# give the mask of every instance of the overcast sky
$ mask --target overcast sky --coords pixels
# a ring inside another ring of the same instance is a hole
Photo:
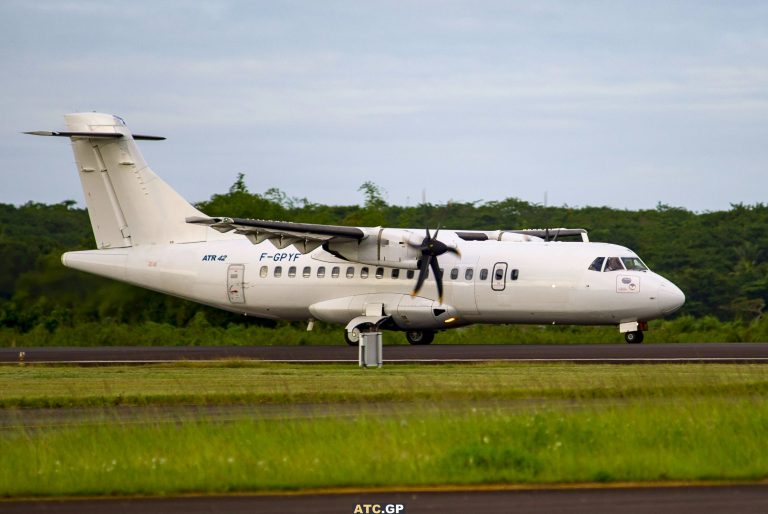
[[[725,209],[732,203],[768,202],[768,2],[604,1],[412,1],[392,2],[348,1],[244,2],[224,1],[3,0],[0,11],[0,203],[83,201],[67,140],[24,137],[19,131],[64,129],[63,113],[94,110],[121,115],[134,132],[167,136],[168,141],[139,143],[152,169],[193,202],[227,190],[241,171],[251,191],[262,192],[273,186],[318,203],[353,204],[363,201],[358,186],[369,179],[386,190],[389,203],[415,205],[426,195],[427,202],[495,200],[511,197],[554,205],[654,208],[659,202],[698,211]]]

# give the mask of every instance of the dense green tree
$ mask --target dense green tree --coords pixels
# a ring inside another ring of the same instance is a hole
[[[654,269],[680,285],[688,299],[680,315],[748,321],[760,317],[768,300],[768,207],[762,204],[750,205],[736,204],[726,211],[697,213],[661,204],[654,209],[631,211],[600,207],[547,207],[512,198],[489,202],[452,202],[405,207],[387,204],[382,189],[371,181],[361,184],[362,205],[326,206],[291,197],[274,187],[259,195],[247,191],[244,174],[239,174],[229,191],[197,204],[207,215],[299,221],[310,223],[417,228],[512,229],[518,228],[577,227],[589,230],[591,240],[611,242],[632,248]],[[0,328],[9,327],[25,332],[33,329],[51,331],[81,322],[139,323],[152,322],[181,326],[203,323],[219,327],[246,322],[242,317],[64,268],[60,262],[61,252],[95,247],[87,212],[68,201],[53,205],[30,203],[20,206],[0,204]]]

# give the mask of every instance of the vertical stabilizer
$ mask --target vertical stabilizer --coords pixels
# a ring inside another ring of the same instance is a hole
[[[184,199],[148,167],[137,147],[133,136],[120,118],[109,114],[91,113],[74,113],[65,116],[69,133],[49,133],[43,135],[68,135],[71,139],[74,153],[97,246],[101,249],[156,244],[178,243],[202,241],[206,240],[206,228],[185,223],[185,217],[203,215]]]

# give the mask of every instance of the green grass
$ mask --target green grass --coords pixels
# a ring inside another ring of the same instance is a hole
[[[318,322],[313,332],[307,332],[304,323],[279,323],[275,329],[256,325],[230,325],[226,327],[212,326],[202,318],[194,318],[187,326],[177,327],[165,323],[147,322],[132,324],[119,324],[107,322],[79,323],[71,326],[63,325],[54,328],[38,325],[27,332],[0,326],[0,347],[69,346],[156,346],[249,345],[344,345],[341,327]],[[436,337],[437,344],[562,344],[623,343],[623,338],[615,326],[475,325],[441,332]],[[768,316],[751,322],[721,321],[711,316],[700,318],[682,316],[676,319],[652,321],[646,336],[647,343],[716,342],[753,342],[768,341]],[[384,339],[386,344],[406,344],[404,334],[395,332],[387,332]]]
[[[0,366],[0,407],[61,407],[135,405],[266,403],[287,404],[305,403],[437,400],[441,401],[533,398],[566,399],[661,397],[677,395],[734,394],[768,394],[768,366],[727,364],[599,365],[545,364],[494,364],[426,366],[414,365],[386,366],[382,369],[362,370],[353,365],[293,365],[261,364],[235,361],[216,364],[186,363],[138,366],[82,367],[69,366],[13,365]]]
[[[264,364],[234,361],[218,363],[183,363],[143,366],[89,367],[24,365],[0,365],[0,401],[7,424],[0,432],[0,496],[20,496],[209,493],[333,487],[506,483],[548,483],[686,480],[764,480],[768,472],[768,366],[723,364],[597,365],[551,364],[399,365],[364,371],[352,365]],[[215,410],[195,418],[157,416],[158,409],[135,409],[129,417],[113,415],[115,405],[183,405],[245,404],[234,417],[218,417]],[[40,419],[22,407],[50,407]],[[49,423],[59,411],[66,416],[66,424]],[[262,405],[278,405],[261,417]]]
[[[594,482],[664,480],[758,480],[768,477],[768,399],[720,399],[704,401],[690,398],[667,402],[634,400],[618,405],[591,405],[581,408],[541,407],[524,410],[475,410],[469,405],[449,413],[440,413],[291,420],[243,420],[226,423],[212,421],[118,426],[101,425],[5,431],[0,438],[0,496],[204,493],[354,486],[405,486],[449,484]]]

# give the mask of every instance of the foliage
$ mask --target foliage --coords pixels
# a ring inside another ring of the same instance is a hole
[[[591,240],[621,244],[635,250],[651,268],[672,280],[686,293],[687,301],[679,315],[732,323],[726,331],[742,337],[752,321],[760,319],[768,299],[768,206],[761,203],[754,205],[735,204],[727,211],[696,213],[680,208],[659,204],[655,209],[631,211],[600,207],[548,207],[513,198],[491,202],[428,204],[406,207],[387,204],[382,189],[371,181],[360,185],[364,205],[328,206],[293,197],[273,187],[262,194],[250,193],[241,172],[227,193],[217,194],[196,206],[210,215],[296,221],[357,226],[436,227],[495,230],[500,229],[551,227],[580,227],[589,230]],[[58,258],[66,250],[93,248],[93,239],[87,214],[70,200],[50,206],[32,202],[19,206],[0,204],[0,328],[3,334],[52,333],[84,323],[131,324],[151,323],[185,328],[201,317],[211,326],[228,332],[227,327],[251,324],[270,326],[274,323],[248,319],[64,268]]]

